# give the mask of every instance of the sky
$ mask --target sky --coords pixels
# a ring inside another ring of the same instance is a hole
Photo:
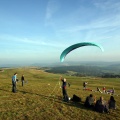
[[[43,63],[47,63],[60,62],[60,56],[63,50],[72,45],[77,43],[86,42],[93,42],[100,45],[105,49],[103,53],[99,48],[92,46],[87,46],[76,49],[69,53],[65,58],[65,62],[70,61],[120,61],[120,0],[0,0],[0,60],[0,64],[17,64],[19,63],[24,64]]]

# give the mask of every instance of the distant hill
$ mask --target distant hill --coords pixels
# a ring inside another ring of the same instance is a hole
[[[0,68],[11,67],[26,67],[24,66],[31,67],[37,67],[38,69],[41,68],[45,70],[46,72],[55,73],[59,73],[71,75],[76,76],[91,76],[108,77],[119,77],[120,75],[120,62],[103,62],[89,61],[91,62],[84,61],[82,62],[71,61],[67,62],[62,62],[64,63],[59,62],[53,63],[55,62],[51,63],[35,63],[30,65],[24,64],[9,64],[1,65]]]
[[[60,66],[51,67],[47,68],[46,72],[55,73],[59,73],[71,75],[80,76],[95,76],[106,77],[106,74],[109,78],[109,76],[112,77],[119,77],[120,75],[120,64],[118,63],[112,63],[104,62],[98,63],[93,62],[89,63],[84,63],[81,65],[74,65],[64,64]]]

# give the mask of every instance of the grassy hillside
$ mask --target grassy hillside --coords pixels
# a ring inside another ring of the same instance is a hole
[[[59,80],[60,74],[55,74],[44,72],[43,70],[39,70],[34,68],[19,68],[17,69],[5,69],[2,71],[0,71],[0,119],[3,120],[17,120],[15,119],[22,120],[71,120],[119,120],[120,118],[120,87],[120,79],[116,78],[110,78],[112,79],[106,78],[106,79],[101,78],[85,77],[65,76],[63,76],[67,78],[67,82],[71,83],[71,87],[67,87],[68,94],[71,98],[74,94],[82,98],[82,102],[78,103],[68,102],[70,103],[63,102],[62,100],[61,87],[60,89],[61,84]],[[96,87],[102,88],[104,86],[108,89],[112,89],[110,88],[114,87],[117,95],[114,96],[117,103],[117,109],[113,111],[110,112],[110,114],[106,114],[98,113],[90,109],[86,109],[83,105],[84,102],[86,97],[87,96],[91,93],[97,97],[98,98],[102,95],[107,102],[110,96],[111,95],[88,91],[83,91],[82,88],[83,81],[87,81],[88,83],[88,88],[95,90],[96,90]],[[17,84],[17,88],[18,92],[16,93],[12,93],[11,90],[12,86],[11,85],[11,76],[16,72],[17,72],[19,81]],[[22,74],[26,75],[25,76],[25,80],[28,82],[22,87],[20,80]]]
[[[103,76],[107,74],[112,75],[114,75],[114,77],[118,77],[116,76],[120,77],[120,64],[115,64],[117,65],[102,66],[85,65],[71,66],[63,66],[55,67],[43,68],[46,69],[46,72],[54,73],[69,74],[70,76],[69,71],[75,72],[71,75],[78,76]]]

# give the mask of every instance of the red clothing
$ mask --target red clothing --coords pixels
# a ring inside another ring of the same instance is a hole
[[[104,88],[103,86],[103,90],[106,90],[105,86]]]

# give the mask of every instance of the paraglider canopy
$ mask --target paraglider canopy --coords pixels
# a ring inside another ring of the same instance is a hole
[[[74,44],[65,49],[61,54],[60,59],[61,62],[63,62],[67,54],[73,50],[80,47],[87,46],[95,46],[99,48],[103,51],[104,51],[103,47],[102,46],[95,43],[89,42],[84,42],[80,43]]]

